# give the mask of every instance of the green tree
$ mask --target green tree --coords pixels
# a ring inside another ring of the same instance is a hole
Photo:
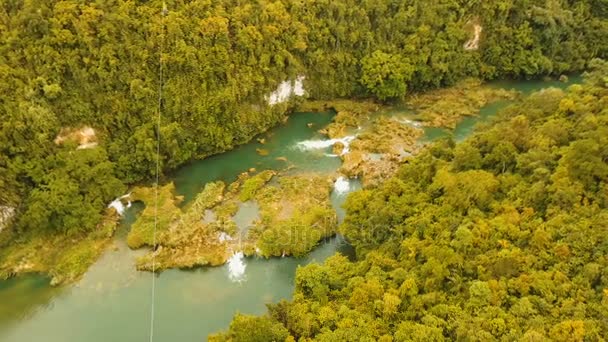
[[[372,54],[362,59],[361,64],[362,70],[361,83],[373,94],[382,100],[405,97],[408,86],[408,81],[410,80],[414,70],[409,61],[401,56],[394,54],[390,54],[375,50]]]

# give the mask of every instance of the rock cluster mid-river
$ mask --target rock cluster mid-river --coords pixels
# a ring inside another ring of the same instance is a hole
[[[149,321],[151,273],[135,271],[134,259],[145,251],[131,251],[124,240],[129,228],[143,205],[137,203],[126,210],[112,247],[90,269],[81,281],[72,286],[56,288],[50,287],[48,278],[33,275],[0,281],[0,341],[137,341],[146,339],[149,332]],[[167,270],[157,276],[155,338],[159,340],[194,341],[204,340],[208,334],[226,328],[235,313],[259,314],[265,312],[265,304],[290,297],[293,291],[295,271],[298,266],[321,261],[337,252],[351,255],[352,251],[340,236],[325,241],[305,258],[238,258],[221,267],[187,270]],[[282,170],[289,167],[293,171],[333,173],[340,167],[341,161],[317,131],[331,122],[334,113],[295,113],[285,124],[264,134],[265,144],[253,142],[231,151],[196,162],[182,168],[171,177],[178,193],[184,196],[186,204],[209,182],[219,180],[233,182],[239,174],[251,168]],[[506,102],[499,102],[482,108],[480,116],[467,118],[458,125],[453,134],[460,140],[470,133],[474,124],[495,114]],[[340,220],[345,214],[340,207],[348,193],[360,188],[359,182],[341,177],[336,182],[331,199]],[[498,82],[496,86],[514,88],[525,93],[549,86],[566,87],[563,82]],[[438,129],[426,129],[424,139],[431,140],[443,135],[445,131]],[[249,223],[248,215],[256,215],[255,206],[245,208],[238,219]],[[268,152],[261,156],[256,150],[263,149]]]

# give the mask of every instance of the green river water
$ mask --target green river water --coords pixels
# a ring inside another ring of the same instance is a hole
[[[49,279],[38,275],[24,276],[0,282],[0,341],[145,341],[149,334],[152,273],[135,271],[134,259],[144,251],[130,251],[125,242],[127,231],[143,206],[135,204],[126,211],[114,240],[114,246],[108,249],[76,285],[56,288],[49,286]],[[208,334],[226,328],[235,313],[260,314],[266,310],[265,305],[292,296],[296,267],[313,262],[320,262],[338,252],[349,255],[353,253],[349,245],[339,236],[323,242],[305,258],[245,258],[245,277],[240,281],[230,280],[228,266],[190,270],[167,270],[156,277],[155,336],[156,341],[205,341]],[[310,171],[328,173],[335,172],[340,165],[340,159],[330,155],[331,148],[302,149],[300,142],[325,140],[317,131],[332,121],[333,113],[294,113],[286,123],[262,135],[267,143],[252,142],[225,153],[186,165],[172,175],[178,193],[185,197],[186,202],[194,197],[207,182],[218,180],[230,182],[249,168],[282,170],[291,165],[293,172]],[[500,102],[484,107],[479,116],[464,119],[452,133],[457,140],[465,138],[479,120],[487,120],[509,102]],[[496,82],[494,86],[514,88],[525,93],[552,86],[563,88],[569,84],[580,82],[580,77],[572,77],[568,83],[534,81],[512,82]],[[340,208],[348,192],[361,188],[357,180],[350,180],[348,191],[332,193],[332,202],[341,220],[345,212]],[[432,140],[450,133],[439,129],[427,129],[423,140]],[[250,207],[240,219],[248,222],[248,216],[256,213]],[[255,149],[266,149],[270,154],[261,157]],[[285,156],[288,162],[276,159]]]

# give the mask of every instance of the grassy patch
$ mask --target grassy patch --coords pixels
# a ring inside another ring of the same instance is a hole
[[[369,130],[359,136],[351,143],[350,148],[351,152],[343,156],[343,163],[340,171],[349,177],[360,177],[366,187],[377,184],[382,180],[392,176],[397,170],[401,162],[408,156],[417,150],[417,141],[423,134],[423,130],[398,122],[399,121],[380,116],[372,124]]]
[[[154,269],[159,270],[170,268],[188,268],[209,265],[213,266],[223,264],[229,256],[224,244],[217,240],[218,227],[215,223],[206,225],[203,220],[205,210],[212,208],[222,203],[226,198],[224,191],[226,187],[223,182],[213,182],[206,185],[202,192],[198,194],[192,203],[184,210],[179,209],[176,205],[181,199],[173,194],[173,183],[161,188],[162,198],[163,207],[167,210],[163,216],[162,221],[164,225],[158,233],[157,244],[159,248],[137,259],[136,264],[137,269],[151,271],[153,267],[152,260],[156,262]],[[148,224],[149,218],[144,216],[145,210],[132,227],[140,230],[134,233],[138,240],[142,233],[141,228],[149,229]],[[138,196],[149,196],[151,189],[142,189],[134,193]]]
[[[483,85],[481,81],[474,79],[469,79],[459,83],[452,87],[427,92],[410,97],[406,102],[418,112],[418,119],[424,122],[425,126],[436,127],[443,127],[453,129],[463,116],[468,116],[477,115],[482,107],[490,103],[502,100],[514,99],[517,95],[517,92]]]
[[[155,216],[158,215],[157,218],[156,230],[158,238],[156,242],[160,244],[164,232],[170,229],[170,227],[179,216],[181,211],[177,206],[183,199],[174,195],[175,188],[173,183],[168,184],[158,188],[158,211],[155,206],[156,200],[155,188],[151,187],[139,187],[134,189],[131,196],[134,201],[141,201],[145,203],[146,207],[133,224],[127,238],[127,243],[130,248],[139,248],[145,245],[152,246],[154,242],[154,238]]]
[[[348,127],[355,128],[359,126],[364,122],[368,120],[371,114],[381,109],[381,106],[369,100],[362,101],[344,100],[334,100],[330,101],[309,101],[304,103],[299,109],[300,111],[317,112],[333,110],[337,113],[332,123],[320,131],[331,138],[338,138],[346,136]]]
[[[2,232],[2,240],[7,241],[0,251],[0,279],[5,279],[10,277],[28,273],[43,273],[52,277],[51,283],[55,285],[72,283],[80,279],[91,265],[97,260],[110,242],[117,225],[118,217],[114,210],[107,210],[103,220],[98,224],[97,228],[88,234],[76,235],[67,235],[28,233],[17,238],[15,234],[9,230]]]
[[[156,271],[171,268],[190,268],[200,266],[214,266],[223,264],[235,251],[244,251],[248,256],[256,252],[256,247],[262,256],[303,255],[311,250],[321,239],[335,234],[337,226],[336,215],[329,200],[332,182],[329,178],[316,175],[286,176],[279,175],[277,182],[269,183],[270,179],[277,174],[273,171],[266,171],[253,176],[244,174],[226,190],[225,184],[219,182],[208,184],[191,205],[184,211],[177,209],[168,228],[163,231],[158,241],[158,248],[137,260],[137,268],[141,270],[151,270],[154,258]],[[247,233],[239,232],[233,219],[242,201],[256,200],[260,207],[260,218]],[[216,219],[212,222],[203,222],[204,210],[213,210]]]
[[[239,195],[239,199],[243,202],[247,201],[253,198],[258,190],[268,182],[277,173],[270,170],[266,170],[244,181],[242,185],[241,190]]]
[[[289,255],[301,256],[309,252],[322,239],[336,233],[336,215],[329,200],[332,184],[331,180],[326,176],[313,175],[281,176],[277,185],[270,185],[261,189],[255,197],[260,206],[261,220],[249,233],[248,240],[254,241],[263,257]]]

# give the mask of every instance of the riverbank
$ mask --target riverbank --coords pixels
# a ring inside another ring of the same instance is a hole
[[[308,101],[299,105],[298,111],[321,111],[334,110],[336,114],[328,125],[311,122],[306,124],[330,139],[319,144],[300,145],[301,149],[331,149],[323,153],[336,160],[336,164],[320,174],[330,173],[334,181],[340,177],[360,179],[365,187],[374,186],[395,172],[398,165],[419,150],[424,126],[453,128],[465,116],[475,116],[483,106],[505,99],[515,99],[516,92],[491,87],[474,80],[466,80],[453,87],[416,95],[404,101],[411,107],[401,110],[368,101],[337,100],[333,101]],[[301,247],[277,248],[268,242],[271,234],[283,235],[259,226],[251,231],[251,237],[238,239],[243,244],[236,249],[228,242],[235,230],[233,216],[244,201],[223,201],[218,223],[202,223],[201,218],[210,207],[180,210],[180,202],[185,199],[175,195],[180,190],[167,185],[161,188],[161,219],[159,223],[159,248],[155,251],[160,263],[158,269],[222,265],[234,254],[242,250],[245,255],[259,254],[266,256],[301,255],[309,251],[323,238],[335,234],[336,229],[326,227],[307,237]],[[108,246],[116,226],[117,217],[110,220],[108,216],[96,230],[88,235],[44,237],[25,236],[16,242],[8,242],[12,237],[7,229],[0,236],[6,247],[0,253],[0,277],[6,278],[28,273],[50,274],[54,285],[73,283],[79,279]],[[132,228],[127,240],[133,249],[151,245],[152,207],[146,207]],[[298,161],[279,156],[259,156],[273,159],[268,165],[270,169],[285,170],[294,168]],[[152,202],[150,189],[139,187],[133,191],[131,201]],[[294,195],[292,199],[282,199],[283,203],[296,203],[294,214],[311,209],[305,201],[293,201]],[[137,269],[151,270],[151,254],[139,258]],[[333,222],[326,203],[319,209],[324,222]],[[229,197],[251,197],[238,193],[232,194],[239,185],[235,182],[225,195]],[[253,137],[260,140],[256,150],[266,149],[264,135]],[[268,213],[265,228],[286,222],[270,221]],[[207,196],[201,193],[184,196],[186,200],[199,196]],[[317,221],[297,217],[308,225]],[[450,109],[445,116],[440,116],[446,108]],[[315,192],[302,190],[302,195]],[[391,112],[390,118],[381,113]],[[265,211],[272,214],[267,204]],[[253,179],[260,179],[252,172]],[[326,192],[324,202],[330,196]],[[293,222],[297,218],[287,217]]]
[[[604,149],[608,135],[606,103],[608,99],[608,63],[596,59],[584,84],[562,89],[543,89],[501,110],[492,121],[478,126],[471,135],[459,142],[447,138],[438,141],[401,166],[399,174],[377,187],[352,194],[345,203],[347,214],[339,229],[357,251],[355,261],[336,255],[323,263],[299,269],[296,276],[296,288],[291,299],[269,306],[266,314],[259,316],[237,314],[225,332],[208,336],[210,341],[248,341],[255,333],[262,339],[270,334],[277,340],[342,340],[351,338],[383,341],[428,340],[536,340],[569,341],[600,340],[608,334],[608,284],[602,276],[608,265],[607,217],[608,150]],[[571,303],[577,303],[578,308],[574,314]]]
[[[128,233],[145,208],[140,201],[126,209],[111,244],[79,281],[72,285],[54,289],[48,286],[49,279],[36,275],[29,275],[0,282],[0,301],[7,303],[0,311],[0,340],[15,341],[45,339],[50,341],[123,339],[140,340],[145,338],[149,328],[148,313],[150,273],[136,271],[136,260],[150,251],[145,248],[133,250],[127,245]],[[210,333],[226,328],[235,312],[258,315],[266,312],[266,304],[290,298],[294,288],[294,277],[297,267],[311,262],[321,262],[337,252],[350,256],[353,250],[339,237],[323,240],[303,258],[276,257],[268,259],[258,256],[231,258],[229,263],[216,267],[197,267],[188,270],[168,269],[157,276],[156,300],[159,319],[155,334],[160,339],[169,339],[180,336],[188,340],[201,340]],[[170,180],[174,182],[176,195],[184,197],[178,207],[185,212],[208,184],[221,181],[225,184],[233,184],[243,172],[253,168],[257,170],[280,170],[288,175],[311,173],[322,173],[337,176],[331,194],[331,201],[339,219],[345,215],[341,205],[348,194],[360,188],[360,181],[336,174],[343,160],[331,150],[336,141],[318,132],[333,121],[336,113],[320,113],[294,113],[287,122],[259,137],[264,143],[254,141],[226,153],[192,163],[172,174]],[[451,133],[455,138],[466,136],[476,122],[487,120],[508,104],[503,101],[482,108],[478,117],[468,115]],[[524,93],[552,86],[563,87],[568,85],[557,82],[527,81],[506,83],[499,86],[509,89],[513,88]],[[383,117],[401,121],[414,120],[413,113],[405,108],[384,108],[369,118]],[[246,204],[234,220],[246,223],[256,207]],[[425,129],[419,144],[444,136]],[[255,149],[266,149],[269,155],[259,156]],[[24,298],[20,302],[13,298]]]
[[[102,220],[92,233],[69,236],[58,234],[47,234],[41,235],[27,234],[16,238],[13,231],[7,230],[0,237],[5,240],[0,245],[0,280],[31,273],[44,274],[51,278],[50,282],[53,286],[73,283],[80,280],[82,276],[110,245],[120,217],[115,209],[107,209]]]
[[[291,167],[287,166],[284,172],[269,170],[259,172],[254,168],[240,175],[236,181],[228,185],[222,182],[208,183],[189,205],[182,210],[177,206],[182,199],[175,195],[174,185],[169,184],[160,189],[156,248],[137,260],[137,269],[146,271],[222,265],[235,258],[254,255],[269,257],[302,256],[309,252],[322,240],[337,233],[337,220],[329,202],[332,184],[340,178],[360,178],[364,187],[373,186],[394,175],[401,163],[420,149],[419,140],[424,133],[421,127],[427,122],[413,121],[402,115],[384,116],[381,112],[388,112],[391,108],[368,101],[305,101],[298,110],[317,112],[332,110],[336,112],[331,123],[318,131],[328,137],[326,141],[302,142],[301,149],[328,148],[333,152],[329,156],[341,158],[342,164],[335,174],[312,172],[290,175]],[[441,103],[435,110],[445,107],[460,108],[447,114],[445,120],[432,120],[427,125],[442,125],[447,122],[452,123],[466,115],[475,116],[484,105],[507,98],[514,99],[517,92],[493,88],[473,80],[465,80],[452,88],[436,93],[418,96],[408,101],[428,110],[434,100]],[[131,248],[152,247],[153,207],[147,206],[134,224],[127,240]],[[147,203],[153,203],[153,188],[136,188],[133,197]],[[246,225],[239,224],[237,217],[244,206],[251,208]],[[255,149],[258,156],[265,157],[270,153],[265,147],[266,138],[256,139],[261,146]],[[279,157],[281,161],[289,163],[289,158]]]
[[[270,170],[257,173],[242,173],[238,180],[227,186],[222,182],[208,183],[200,194],[185,209],[160,210],[157,248],[138,259],[136,265],[139,270],[164,270],[170,268],[191,268],[199,266],[216,266],[223,265],[236,255],[270,257],[303,256],[309,252],[322,240],[334,235],[337,230],[336,212],[331,208],[330,197],[333,182],[331,177],[315,174],[290,175]],[[127,241],[130,247],[137,248],[140,244],[134,245],[132,241],[144,241],[139,236],[148,234],[139,229],[150,218],[145,209],[134,224]],[[146,245],[150,246],[152,241],[146,241]]]

